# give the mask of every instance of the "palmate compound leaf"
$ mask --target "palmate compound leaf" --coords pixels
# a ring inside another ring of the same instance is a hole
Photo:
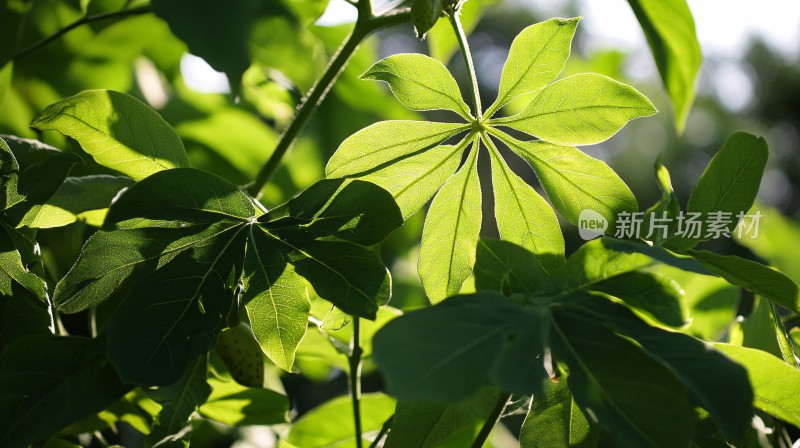
[[[34,442],[42,441],[44,437],[103,410],[123,396],[131,388],[122,385],[113,368],[106,357],[102,341],[76,337],[60,337],[49,335],[37,335],[22,339],[8,346],[0,356],[0,422],[0,445],[11,448],[25,447]]]
[[[109,90],[94,90],[83,92],[47,107],[30,126],[40,130],[55,130],[78,141],[83,149],[100,164],[138,180],[159,171],[176,167],[189,167],[189,161],[181,140],[176,132],[153,109],[129,95]]]
[[[128,383],[164,386],[178,380],[193,360],[211,348],[232,304],[241,278],[246,284],[245,299],[255,317],[260,317],[264,307],[290,306],[294,313],[272,313],[273,319],[254,323],[257,337],[268,355],[279,365],[289,370],[295,347],[304,332],[307,319],[305,285],[292,272],[307,278],[320,295],[348,313],[373,319],[379,305],[389,300],[390,276],[375,253],[350,241],[335,238],[337,232],[354,241],[380,240],[393,229],[389,226],[366,227],[358,223],[374,223],[394,219],[401,223],[400,211],[383,205],[391,200],[388,193],[375,187],[358,186],[359,180],[349,184],[364,195],[364,200],[375,205],[371,212],[355,209],[348,201],[360,200],[361,195],[337,195],[345,189],[318,187],[329,195],[319,197],[319,210],[309,206],[307,198],[299,198],[297,203],[282,207],[286,210],[301,210],[313,218],[305,233],[280,233],[288,227],[263,215],[261,223],[250,200],[234,186],[209,173],[190,169],[173,169],[155,174],[131,187],[111,206],[104,229],[89,239],[78,262],[56,288],[57,308],[74,313],[94,305],[117,293],[126,294],[111,320],[108,337],[109,356]],[[288,224],[296,226],[304,215],[288,213],[280,216],[296,220]],[[276,349],[276,338],[287,338],[281,349]]]
[[[441,109],[453,111],[468,120],[472,118],[469,107],[464,101],[456,81],[447,69],[441,62],[421,54],[397,54],[381,60],[376,63],[362,75],[360,79],[378,80],[387,82],[396,98],[406,107],[413,110],[432,110]]]
[[[633,119],[655,114],[657,110],[647,98],[632,87],[626,85],[602,75],[589,73],[574,75],[555,82],[541,89],[524,111],[517,115],[510,117],[490,120],[488,124],[508,126],[535,136],[546,142],[564,146],[587,145],[599,143],[608,139]]]

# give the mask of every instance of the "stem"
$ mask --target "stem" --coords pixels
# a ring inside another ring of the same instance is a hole
[[[472,445],[472,448],[482,448],[482,447],[488,438],[492,430],[499,420],[511,397],[511,394],[503,394],[499,399],[497,403],[481,429]]]
[[[458,42],[471,82],[473,104],[474,110],[474,115],[479,123],[482,119],[482,109],[478,83],[474,66],[471,54],[465,33],[459,18],[459,11],[455,10],[448,14],[451,23],[454,29]]]
[[[351,352],[348,357],[349,363],[350,394],[352,399],[353,413],[355,429],[356,443],[356,448],[363,448],[361,416],[360,408],[361,388],[361,357],[363,352],[361,345],[360,318],[353,315],[353,337],[351,345]]]
[[[151,8],[147,6],[137,7],[138,8],[127,9],[88,16],[85,16],[73,22],[51,35],[42,39],[15,53],[11,59],[16,60],[22,58],[30,54],[47,45],[72,30],[80,26],[94,22],[115,18],[125,17],[132,15],[139,15],[151,12]]]
[[[377,448],[380,442],[383,438],[390,430],[393,424],[395,416],[393,413],[383,424],[381,429],[375,439],[371,444],[369,448]]]
[[[247,186],[247,191],[251,196],[256,197],[278,167],[283,157],[294,142],[300,132],[317,107],[324,99],[326,95],[341,73],[363,39],[379,29],[401,23],[410,18],[410,13],[406,8],[380,16],[372,17],[370,0],[358,0],[359,18],[353,30],[334,56],[323,74],[309,91],[300,105],[294,118],[282,135],[275,149],[258,173],[255,180]]]

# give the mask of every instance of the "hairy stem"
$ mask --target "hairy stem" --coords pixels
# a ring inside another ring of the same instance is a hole
[[[371,4],[369,0],[360,0],[358,5],[359,17],[354,29],[333,57],[325,71],[309,91],[301,103],[293,120],[281,136],[276,148],[259,171],[254,181],[247,186],[247,190],[250,195],[256,197],[272,175],[308,120],[336,81],[363,39],[379,29],[405,22],[410,18],[410,12],[406,9],[397,10],[384,15],[375,17],[371,17]]]
[[[503,394],[499,399],[495,407],[485,422],[473,443],[471,448],[481,448],[488,438],[492,430],[499,421],[511,397],[511,394]]]
[[[471,82],[471,90],[473,102],[474,115],[479,123],[482,119],[482,108],[478,83],[472,58],[465,32],[461,23],[458,9],[447,14],[455,32],[458,42]]]
[[[360,317],[354,316],[353,325],[353,336],[351,346],[350,355],[348,356],[349,366],[350,393],[352,402],[356,442],[356,448],[363,448],[362,433],[362,428],[360,407],[361,391],[361,358],[363,351],[361,347]]]
[[[85,16],[71,23],[53,34],[42,39],[19,51],[13,55],[12,59],[16,60],[24,57],[36,51],[54,41],[70,31],[83,25],[104,20],[144,14],[151,12],[150,7],[145,6],[129,9],[124,9],[117,11]]]

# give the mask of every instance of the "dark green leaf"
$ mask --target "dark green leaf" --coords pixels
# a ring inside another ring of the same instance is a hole
[[[485,422],[500,397],[500,393],[497,389],[490,387],[483,387],[475,394],[465,399],[456,402],[448,403],[425,401],[399,401],[395,411],[394,422],[384,445],[387,448],[429,448],[438,447],[450,436],[460,430]]]
[[[515,294],[535,295],[544,291],[549,280],[549,276],[544,271],[533,254],[521,247],[509,242],[493,239],[483,238],[478,242],[474,272],[476,290],[485,290],[498,291],[508,296]]]
[[[316,183],[291,200],[267,213],[260,220],[272,232],[287,239],[334,237],[366,246],[380,243],[388,234],[403,223],[403,217],[392,197],[386,190],[371,183],[359,180],[327,179]]]
[[[695,83],[702,61],[702,54],[695,30],[694,20],[686,0],[628,0],[647,38],[663,81],[673,103],[674,117],[677,130],[682,131],[695,97]]]
[[[632,271],[612,277],[590,286],[591,290],[603,293],[620,299],[629,306],[644,312],[666,324],[675,327],[680,327],[686,323],[686,313],[681,304],[683,290],[675,281],[662,275],[637,271]]]
[[[689,254],[704,265],[711,272],[725,279],[730,283],[762,296],[800,315],[800,291],[797,284],[778,271],[756,262],[733,256],[720,255],[706,251],[689,250]]]
[[[233,90],[237,91],[243,74],[250,64],[250,57],[248,53],[248,41],[253,23],[258,14],[267,3],[280,3],[273,0],[266,2],[262,0],[239,0],[225,1],[207,0],[200,2],[189,0],[152,0],[153,11],[168,23],[173,33],[187,44],[190,52],[206,60],[213,68],[226,74]]]
[[[565,380],[554,382],[546,379],[544,389],[546,393],[541,396],[534,396],[531,408],[523,424],[520,434],[520,448],[588,448],[597,446],[598,438],[598,432],[595,423],[589,421],[574,401]]]
[[[397,54],[381,60],[376,63],[360,77],[364,79],[385,81],[390,87],[395,96],[403,105],[413,110],[434,110],[439,109],[450,110],[457,113],[466,119],[470,119],[471,115],[469,107],[464,101],[456,81],[442,62],[421,54]],[[414,2],[412,8],[420,2]],[[424,0],[428,2],[441,0]]]
[[[151,386],[164,386],[176,382],[197,358],[211,348],[234,300],[234,292],[241,274],[241,262],[244,258],[245,236],[241,228],[227,231],[201,245],[195,246],[179,254],[152,274],[144,278],[132,288],[113,315],[108,327],[108,345],[109,357],[125,382]]]
[[[576,253],[569,258],[565,266],[554,275],[552,284],[554,289],[560,289],[565,292],[573,291],[588,288],[606,279],[638,269],[650,264],[652,260],[647,256],[637,253],[626,253],[609,248],[606,243],[615,241],[607,238],[602,238],[585,243]]]
[[[466,162],[459,171],[448,180],[435,197],[429,209],[422,235],[418,270],[425,292],[432,303],[437,303],[452,295],[457,294],[466,280],[471,274],[475,259],[476,245],[479,238],[482,217],[480,184],[478,174],[478,149],[476,140],[475,146]]]
[[[43,440],[49,435],[69,425],[99,412],[123,396],[127,392],[107,360],[100,341],[76,337],[59,337],[48,335],[27,337],[9,345],[0,356],[0,422],[0,445],[11,448],[24,447],[33,442]]]
[[[149,396],[163,407],[155,419],[152,430],[146,439],[149,445],[155,447],[179,447],[188,446],[188,441],[183,441],[191,430],[189,419],[199,406],[203,404],[209,396],[211,390],[206,380],[207,366],[208,361],[206,356],[201,356],[190,369],[186,371],[179,381],[174,384],[154,390],[149,392]]]
[[[135,180],[139,180],[159,171],[176,167],[189,167],[189,161],[181,141],[177,134],[161,116],[142,102],[126,94],[108,90],[93,90],[84,92],[48,106],[30,126],[42,130],[56,130],[78,141],[86,152],[93,156],[98,163],[127,175]]]

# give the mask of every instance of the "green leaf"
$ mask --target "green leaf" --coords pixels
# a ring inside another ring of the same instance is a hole
[[[546,393],[539,397],[534,397],[531,408],[524,421],[520,434],[520,448],[563,448],[567,447],[586,448],[597,446],[598,432],[595,424],[589,421],[574,401],[565,381],[560,379],[557,383],[546,379],[544,388]]]
[[[551,285],[554,290],[561,289],[562,294],[583,289],[590,288],[606,279],[633,271],[651,264],[651,259],[647,256],[637,253],[627,253],[608,248],[609,238],[602,238],[585,243],[568,260],[565,266],[554,275]]]
[[[800,380],[800,371],[768,353],[754,349],[719,343],[713,345],[746,368],[755,395],[753,404],[759,409],[796,426],[800,424]]]
[[[753,414],[752,401],[752,391],[745,372],[743,368],[704,342],[682,333],[672,332],[649,326],[640,320],[625,308],[607,301],[603,301],[590,297],[585,297],[579,300],[584,310],[591,309],[590,319],[608,320],[616,326],[619,332],[637,341],[650,356],[663,362],[685,386],[694,402],[708,411],[720,429],[730,440],[738,445],[743,442]]]
[[[184,443],[183,441],[191,430],[189,420],[198,407],[208,399],[211,389],[206,381],[207,365],[208,361],[206,356],[201,356],[190,369],[186,371],[179,381],[174,384],[151,391],[149,395],[153,400],[162,405],[162,409],[155,419],[150,433],[147,438],[148,446],[188,446],[188,441]]]
[[[30,126],[40,130],[55,130],[76,140],[100,164],[129,176],[135,180],[139,180],[159,171],[177,167],[189,167],[189,161],[181,141],[176,132],[152,109],[140,101],[126,94],[108,90],[86,91],[48,106]]]
[[[446,123],[439,123],[423,121],[382,121],[374,124],[355,133],[343,141],[326,166],[326,173],[328,178],[347,177],[361,177],[372,173],[398,160],[424,152],[456,134],[467,129],[469,125]]]
[[[789,340],[783,322],[775,304],[758,296],[754,297],[752,310],[748,316],[738,319],[729,330],[728,343],[758,349],[772,354],[782,359],[790,365],[797,367],[797,363],[792,344]]]
[[[250,57],[248,53],[248,42],[253,22],[265,5],[264,0],[236,0],[224,2],[208,1],[200,3],[190,0],[155,0],[151,3],[154,13],[168,23],[172,32],[187,44],[190,52],[206,60],[213,68],[226,74],[234,92],[238,90],[243,74],[250,64]]]
[[[384,444],[385,448],[430,448],[437,447],[450,436],[460,430],[485,422],[501,396],[497,389],[489,387],[483,387],[475,394],[465,399],[456,402],[448,403],[425,401],[399,401],[395,411],[394,422]]]
[[[631,87],[599,74],[579,74],[562,79],[543,88],[522,113],[515,116],[490,121],[491,124],[506,125],[535,136],[552,144],[568,146],[596,144],[606,140],[615,134],[629,121],[636,118],[655,114],[657,110],[646,97]]]
[[[241,385],[230,379],[226,380],[211,376],[207,381],[212,389],[209,398],[199,409],[200,414],[223,424],[236,427],[250,425],[269,425],[287,423],[290,406],[288,397],[270,389],[250,388]]]
[[[484,292],[472,295],[452,297],[435,306],[411,312],[388,323],[373,339],[373,357],[384,373],[389,392],[403,400],[425,399],[442,401],[464,399],[477,391],[491,377],[499,385],[507,390],[532,392],[546,376],[541,356],[544,350],[542,337],[546,329],[543,319],[545,312],[539,307],[521,307],[498,293]]]
[[[411,16],[417,36],[422,39],[425,35],[437,22],[443,11],[443,5],[442,0],[412,0],[411,5]]]
[[[49,334],[21,339],[7,346],[0,356],[0,418],[4,423],[0,428],[0,445],[10,447],[24,447],[31,443],[45,439],[50,434],[101,411],[123,396],[127,390],[121,383],[105,355],[100,341],[76,337],[56,337]]]
[[[257,227],[250,227],[243,277],[244,290],[242,300],[246,307],[253,331],[264,353],[279,367],[287,371],[291,371],[297,348],[306,332],[310,308],[310,304],[305,283],[297,274],[292,266],[287,264],[282,253],[276,249],[273,242]]]
[[[346,313],[375,320],[378,307],[388,302],[391,294],[391,279],[390,274],[375,252],[363,247],[340,241],[313,241],[295,245],[289,242],[283,241],[283,245],[288,248],[286,258],[289,263],[293,264],[296,272],[307,279],[320,297],[332,303]]]
[[[404,222],[402,214],[390,194],[382,188],[371,183],[359,180],[327,179],[318,182],[284,204],[272,210],[260,219],[264,226],[277,235],[287,239],[324,238],[334,237],[366,246],[378,244],[390,233]]]
[[[8,62],[1,66],[0,67],[0,111],[4,104],[7,92],[10,88],[12,83],[13,75],[13,62]]]
[[[612,277],[590,286],[591,290],[621,299],[626,305],[641,311],[670,326],[677,327],[683,326],[686,322],[686,313],[680,304],[684,292],[675,281],[662,275],[638,271],[632,271]]]
[[[800,291],[797,284],[780,272],[756,262],[733,256],[720,255],[706,251],[689,250],[689,254],[704,265],[707,269],[716,275],[722,277],[730,283],[762,296],[800,315]]]
[[[686,0],[628,0],[647,38],[662,79],[673,104],[674,119],[679,133],[683,129],[695,96],[695,83],[703,58],[696,34],[694,21]]]
[[[482,217],[481,202],[481,193],[477,167],[478,149],[476,140],[474,149],[466,162],[458,172],[448,180],[434,198],[427,215],[421,242],[418,270],[425,292],[433,304],[459,292],[464,282],[471,274],[475,259],[476,245],[479,238]]]
[[[570,54],[571,43],[580,18],[563,19],[558,17],[528,27],[519,33],[512,42],[508,57],[503,69],[497,98],[494,104],[490,106],[485,115],[490,117],[497,110],[518,96],[538,91],[554,80],[563,69]]]
[[[520,245],[535,254],[539,263],[549,272],[554,272],[565,264],[564,249],[564,241],[558,221],[551,207],[535,190],[512,171],[488,137],[484,141],[490,149],[495,210],[495,215],[501,239]]]
[[[413,110],[435,110],[439,109],[450,110],[469,120],[471,116],[469,107],[464,101],[456,81],[442,62],[421,54],[397,54],[381,60],[376,63],[360,77],[364,79],[385,81],[390,87],[395,96],[403,105]],[[420,2],[415,2],[412,7]]]
[[[477,247],[474,271],[476,290],[483,290],[498,291],[509,297],[516,293],[532,296],[544,291],[550,278],[538,262],[535,255],[521,247],[509,242],[481,237]]]
[[[405,220],[421,209],[436,193],[458,168],[465,148],[471,143],[466,139],[456,146],[444,145],[439,145],[411,156],[395,161],[391,164],[364,175],[360,179],[371,182],[382,187],[391,193],[401,210]]]
[[[663,365],[649,356],[636,344],[617,335],[593,318],[587,318],[558,307],[553,309],[553,334],[551,342],[554,358],[566,364],[569,370],[568,385],[581,409],[607,429],[621,446],[638,447],[667,447],[688,446],[691,436],[694,413],[683,386],[675,376]]]
[[[350,397],[342,396],[329,401],[307,413],[293,424],[286,438],[288,442],[298,447],[309,448],[327,448],[356,446],[352,407]],[[379,393],[363,394],[360,401],[361,406],[362,434],[377,432],[394,411],[395,405],[395,399]]]
[[[67,177],[55,193],[41,208],[28,226],[35,228],[49,228],[66,226],[77,221],[81,213],[98,210],[107,209],[120,190],[133,184],[131,178],[105,175],[92,175],[81,177]]]
[[[691,194],[687,206],[687,211],[701,213],[707,224],[713,220],[711,213],[728,213],[726,231],[732,232],[738,223],[738,214],[745,214],[752,207],[759,189],[769,153],[766,141],[762,138],[740,132],[732,135],[710,162]],[[678,248],[687,249],[707,238],[681,238],[675,237],[670,241]]]
[[[572,224],[579,225],[583,210],[591,210],[603,216],[608,222],[609,226],[606,232],[613,232],[614,224],[619,213],[638,211],[638,204],[632,192],[620,177],[605,163],[589,156],[576,148],[567,146],[559,146],[540,141],[522,142],[503,134],[496,133],[515,152],[527,161],[534,169],[554,208]]]
[[[228,231],[200,246],[196,246],[180,253],[167,263],[135,285],[117,308],[112,316],[108,329],[108,347],[109,357],[126,383],[154,386],[164,386],[176,382],[197,358],[211,348],[230,308],[242,269],[237,265],[244,257],[245,236],[241,228]]]

